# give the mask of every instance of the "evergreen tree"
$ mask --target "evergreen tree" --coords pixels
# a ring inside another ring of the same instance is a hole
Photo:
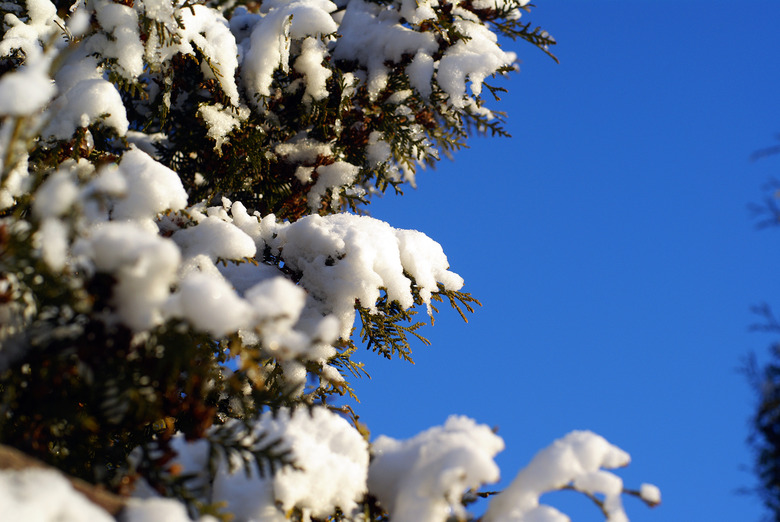
[[[748,441],[755,452],[755,471],[760,483],[757,491],[770,513],[773,520],[780,521],[780,343],[775,342],[770,346],[769,359],[764,365],[759,365],[755,355],[749,358],[745,370],[759,402],[751,419],[752,431]],[[777,204],[778,183],[774,181],[767,184],[768,194],[763,203],[752,206],[759,228],[774,227],[780,224],[780,208]],[[753,310],[760,318],[754,329],[776,334],[780,331],[780,321],[768,304],[762,304]],[[756,151],[752,159],[758,159],[780,153],[780,147],[776,145]]]
[[[755,470],[760,482],[757,492],[770,512],[772,520],[780,521],[780,344],[774,343],[771,347],[769,361],[760,368],[755,358],[750,359],[746,370],[758,398],[758,405],[752,420],[752,432],[749,441],[756,453]],[[757,311],[765,318],[759,328],[774,332],[780,331],[780,324],[768,306],[760,306]]]
[[[461,148],[474,132],[504,136],[503,115],[487,107],[502,91],[489,81],[514,70],[515,55],[499,46],[499,36],[523,40],[549,54],[554,38],[520,17],[530,10],[526,0],[208,0],[28,0],[0,3],[4,18],[0,57],[0,442],[67,474],[82,491],[94,483],[117,495],[117,510],[126,520],[148,520],[212,516],[225,520],[463,520],[480,487],[499,478],[493,458],[504,442],[486,427],[459,416],[404,442],[381,437],[369,444],[368,430],[351,407],[335,405],[334,398],[354,395],[349,381],[367,373],[361,346],[386,358],[411,359],[409,336],[422,339],[419,310],[432,316],[443,302],[465,317],[478,304],[450,268],[440,246],[421,232],[396,229],[365,214],[372,196],[413,187],[417,169]],[[573,432],[540,453],[503,494],[493,499],[484,520],[559,520],[560,513],[539,503],[539,495],[553,489],[574,488],[592,498],[610,520],[624,520],[621,479],[603,470],[628,464],[628,455],[590,432]],[[24,484],[60,479],[30,471],[0,473],[0,498],[10,510],[35,496]],[[99,515],[65,494],[57,499],[74,519],[98,520]],[[660,501],[656,487],[645,485],[633,493],[652,505]]]

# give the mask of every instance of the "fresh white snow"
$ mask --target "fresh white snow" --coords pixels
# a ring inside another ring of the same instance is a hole
[[[217,81],[225,103],[202,103],[197,112],[218,152],[251,117],[270,115],[267,100],[285,95],[274,86],[274,74],[298,75],[287,89],[298,90],[307,109],[327,98],[337,62],[356,63],[354,71],[343,73],[342,101],[362,89],[398,117],[415,118],[411,98],[430,100],[435,89],[447,110],[491,114],[477,103],[485,79],[515,63],[515,55],[500,48],[495,32],[459,1],[411,0],[378,3],[361,0],[265,0],[254,14],[239,6],[229,20],[218,8],[160,0],[79,2],[65,22],[49,0],[25,0],[25,16],[5,15],[0,57],[23,53],[24,65],[0,76],[0,157],[4,160],[0,207],[4,210],[26,195],[32,195],[32,214],[12,225],[30,231],[36,255],[53,271],[81,278],[103,273],[117,280],[105,321],[125,324],[141,337],[171,318],[218,339],[233,335],[281,364],[290,388],[301,394],[307,381],[306,363],[318,365],[322,381],[341,382],[344,377],[328,362],[337,352],[337,341],[351,336],[357,304],[375,313],[382,294],[405,310],[420,302],[429,308],[438,289],[460,290],[464,280],[452,271],[440,245],[420,231],[397,229],[380,220],[341,212],[322,217],[316,213],[329,195],[332,210],[340,210],[340,197],[369,189],[355,185],[364,169],[383,169],[414,184],[413,169],[396,163],[390,134],[371,128],[364,147],[365,164],[352,164],[334,142],[319,142],[307,129],[270,147],[268,155],[289,165],[300,183],[309,185],[309,215],[291,223],[258,213],[240,201],[190,202],[179,174],[158,162],[152,144],[166,142],[163,135],[131,128],[124,100],[108,76],[111,70],[130,86],[169,66],[175,54],[204,57],[203,78]],[[355,510],[367,491],[376,496],[395,522],[441,522],[468,517],[460,499],[469,490],[499,480],[499,471],[493,459],[505,443],[486,426],[458,415],[406,441],[380,436],[370,444],[342,417],[324,406],[262,415],[252,429],[283,440],[298,464],[262,478],[242,462],[222,459],[214,477],[207,481],[207,445],[174,440],[181,466],[205,482],[209,502],[225,502],[238,521],[284,521],[289,510],[300,509],[304,517],[326,518],[338,508],[353,520],[362,520]],[[483,522],[569,520],[554,508],[540,504],[540,495],[565,486],[603,498],[610,522],[627,520],[621,501],[622,479],[608,470],[629,464],[629,455],[592,432],[572,432],[538,454],[503,493],[492,499]],[[0,519],[45,521],[112,520],[52,471],[0,472]],[[80,131],[88,148],[92,134],[85,127],[101,124],[135,144],[110,166],[70,159],[45,176],[30,172],[25,144],[35,138],[69,140]],[[121,519],[127,522],[190,520],[182,503],[153,496],[131,500]],[[33,300],[27,306],[0,304],[0,340],[22,328]],[[429,29],[445,3],[456,14],[455,29],[466,38],[449,41]],[[436,154],[421,125],[409,123],[414,138],[413,161]],[[393,66],[402,63],[408,81],[403,90],[387,92]],[[473,9],[491,9],[525,5],[528,1],[473,0]],[[661,501],[658,487],[643,483],[639,496],[652,505]],[[17,282],[12,275],[0,281],[2,292],[16,292]],[[142,38],[139,22],[144,16],[158,24]],[[262,263],[265,250],[280,260],[285,269]],[[63,38],[61,26],[67,26],[73,39]],[[151,81],[149,90],[164,88]],[[104,64],[94,53],[112,61]]]

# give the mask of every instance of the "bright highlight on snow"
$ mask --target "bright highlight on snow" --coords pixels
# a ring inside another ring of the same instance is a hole
[[[67,477],[83,479],[118,494],[123,522],[332,520],[426,522],[473,519],[467,500],[501,477],[494,459],[505,441],[486,425],[458,415],[405,441],[368,433],[349,381],[365,376],[375,355],[411,360],[410,338],[444,303],[464,316],[475,304],[438,243],[421,231],[399,229],[364,214],[370,198],[414,185],[418,171],[461,147],[473,132],[503,134],[501,115],[488,108],[495,78],[515,70],[516,54],[502,49],[500,35],[526,40],[545,51],[556,42],[544,31],[519,22],[528,0],[277,0],[228,2],[161,0],[77,0],[70,7],[44,0],[2,3],[3,30],[0,42],[0,402],[0,444],[12,445],[47,464],[45,469],[0,470],[0,518],[47,521],[114,520],[112,515],[78,491]],[[567,521],[563,514],[539,502],[543,493],[564,488],[584,492],[612,522],[625,521],[622,480],[609,470],[629,464],[628,454],[593,433],[575,430],[539,453],[503,492],[491,498],[483,521]],[[661,502],[658,487],[643,483],[635,494],[651,506]]]
[[[460,520],[467,518],[467,513],[460,501],[466,492],[477,489],[483,484],[495,482],[499,479],[499,470],[492,458],[504,448],[503,440],[484,425],[478,425],[470,418],[453,416],[448,419],[444,426],[432,428],[406,441],[400,441],[384,436],[377,438],[372,446],[373,459],[369,471],[369,489],[390,512],[394,521],[443,520],[453,516]]]

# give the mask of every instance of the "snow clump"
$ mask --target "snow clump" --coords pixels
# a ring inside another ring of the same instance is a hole
[[[538,453],[503,492],[494,497],[484,518],[484,522],[519,522],[527,520],[550,522],[565,522],[568,518],[550,506],[540,505],[539,500],[542,494],[568,486],[591,495],[600,494],[604,497],[603,506],[608,522],[628,522],[620,497],[624,489],[621,478],[601,468],[612,469],[627,466],[631,460],[629,455],[600,436],[588,431],[573,431]]]
[[[325,408],[318,407],[311,410],[301,409],[296,410],[282,409],[275,415],[270,412],[263,414],[255,425],[255,432],[264,436],[267,441],[282,440],[280,449],[290,449],[294,466],[285,466],[273,474],[268,473],[263,477],[259,476],[253,462],[248,463],[236,455],[232,455],[229,461],[220,460],[207,501],[225,503],[237,522],[261,520],[268,522],[284,522],[289,511],[295,508],[301,509],[305,520],[312,518],[327,518],[337,507],[348,516],[353,513],[365,493],[369,461],[368,445],[360,433],[341,417]],[[208,447],[201,442],[184,443],[180,437],[174,445],[179,455],[177,459],[185,473],[194,473],[203,478],[208,468]]]
[[[248,43],[243,41],[243,77],[250,99],[254,101],[259,96],[271,96],[270,88],[274,71],[280,68],[285,72],[289,72],[292,40],[304,41],[303,54],[294,65],[295,69],[302,73],[310,81],[306,91],[310,99],[320,99],[326,95],[323,84],[329,74],[323,71],[317,60],[321,62],[325,55],[323,45],[317,40],[334,32],[339,28],[330,14],[338,8],[335,4],[326,0],[294,0],[290,2],[264,2],[263,7],[269,10],[254,26]]]
[[[73,248],[73,254],[80,259],[79,264],[92,273],[100,272],[113,275],[117,280],[113,296],[113,303],[117,308],[118,319],[137,331],[142,331],[161,324],[167,315],[165,309],[170,293],[170,288],[175,283],[180,257],[179,249],[170,239],[163,238],[134,222],[107,222],[95,226],[87,236],[78,240]]]
[[[653,484],[643,483],[640,487],[640,498],[646,502],[651,505],[655,505],[660,504],[661,500],[661,493],[659,488]]]
[[[0,470],[0,506],[2,506],[2,519],[10,521],[69,522],[82,522],[86,520],[93,522],[114,522],[114,518],[90,501],[85,496],[74,489],[71,484],[61,473],[48,469],[37,469],[32,468],[23,470]]]
[[[283,258],[287,267],[302,274],[299,282],[309,292],[323,314],[332,314],[341,321],[341,336],[348,337],[354,322],[356,301],[370,310],[376,310],[376,303],[384,290],[390,300],[397,301],[405,310],[416,305],[411,282],[405,273],[414,278],[416,291],[424,304],[429,305],[433,292],[437,292],[439,282],[448,290],[459,290],[463,284],[462,278],[449,270],[448,261],[440,245],[421,232],[395,229],[386,223],[369,217],[345,214],[326,216],[311,215],[292,223],[278,223],[266,230],[263,237],[266,243]]]
[[[463,494],[470,489],[475,489],[483,484],[495,482],[499,479],[499,470],[493,459],[496,454],[504,449],[504,441],[485,425],[479,425],[467,417],[451,416],[443,426],[431,428],[410,439],[401,441],[381,435],[372,445],[372,458],[368,481],[369,491],[378,498],[383,507],[390,513],[392,522],[443,522],[453,515],[458,519],[466,519],[466,513],[461,501]]]

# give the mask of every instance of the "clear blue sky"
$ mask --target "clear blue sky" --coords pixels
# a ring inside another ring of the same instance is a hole
[[[444,421],[449,414],[464,414],[498,428],[508,447],[498,458],[505,483],[540,449],[572,429],[593,429],[632,454],[633,464],[621,473],[628,487],[651,481],[663,489],[664,504],[653,511],[628,498],[627,508],[632,521],[758,521],[764,512],[757,497],[736,492],[755,485],[751,453],[745,443],[755,399],[739,368],[751,350],[765,357],[771,336],[750,332],[752,305],[768,302],[780,309],[780,229],[759,231],[746,206],[765,197],[761,187],[773,176],[780,178],[780,156],[750,163],[751,152],[773,144],[780,127],[780,1],[538,0],[530,19],[555,35],[560,66],[529,45],[510,44],[519,54],[522,70],[508,82],[510,92],[498,108],[508,111],[512,139],[474,140],[470,149],[418,176],[419,188],[402,198],[387,197],[371,206],[372,214],[398,227],[419,229],[440,242],[469,290],[485,304],[467,325],[446,309],[426,331],[434,345],[415,347],[416,366],[364,355],[374,379],[359,384],[360,412],[373,433],[405,438]],[[571,493],[549,500],[579,521],[602,520],[596,508]]]

